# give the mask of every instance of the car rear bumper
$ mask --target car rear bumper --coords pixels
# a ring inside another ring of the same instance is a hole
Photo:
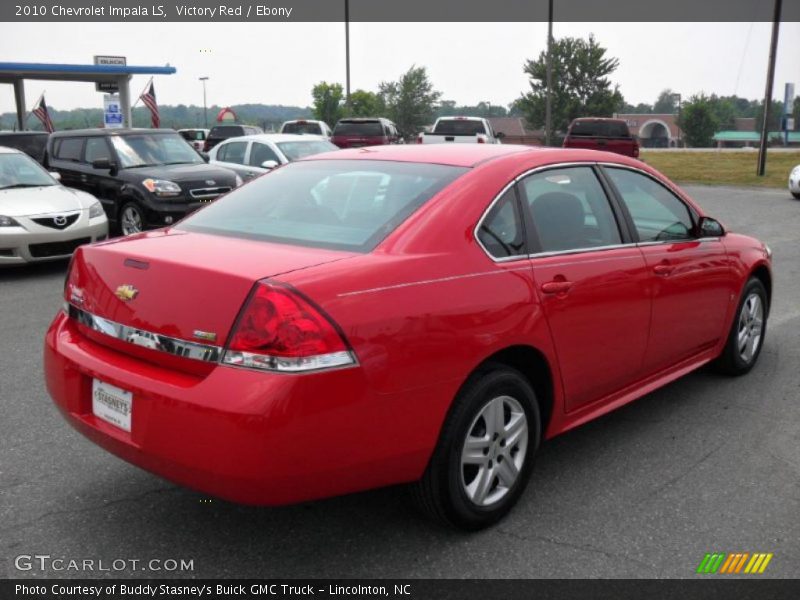
[[[50,229],[43,227],[37,227],[37,231],[32,232],[20,227],[0,228],[0,267],[35,262],[42,262],[61,259],[69,257],[78,245],[104,240],[108,234],[108,222],[104,219],[92,219],[94,221],[80,227],[70,227],[64,230]]]
[[[93,442],[125,460],[175,482],[218,497],[245,504],[280,505],[415,480],[425,468],[434,441],[428,436],[405,435],[396,428],[406,399],[401,395],[372,395],[360,367],[300,375],[273,374],[219,365],[203,377],[166,369],[108,348],[81,335],[75,322],[60,311],[46,334],[44,356],[47,390],[68,422]],[[92,411],[92,383],[95,378],[132,393],[131,433],[97,418]],[[415,400],[427,400],[416,391]]]

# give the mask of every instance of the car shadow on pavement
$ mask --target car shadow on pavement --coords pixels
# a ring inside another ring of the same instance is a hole
[[[0,268],[0,283],[20,281],[25,280],[55,275],[65,275],[69,264],[69,259],[62,259],[49,262],[27,264],[4,267]]]

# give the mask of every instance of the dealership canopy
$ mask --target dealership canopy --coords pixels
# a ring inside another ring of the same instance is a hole
[[[153,66],[103,65],[0,62],[0,83],[12,84],[14,88],[18,129],[23,130],[26,113],[26,106],[24,80],[45,80],[87,82],[117,86],[119,91],[121,110],[126,128],[132,126],[131,109],[131,101],[129,82],[133,75],[168,75],[176,73],[176,68],[169,66]]]

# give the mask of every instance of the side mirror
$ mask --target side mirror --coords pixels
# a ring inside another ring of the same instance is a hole
[[[270,170],[275,168],[278,166],[278,162],[274,160],[267,160],[263,162],[262,161],[261,166],[262,168]]]
[[[724,228],[720,222],[710,217],[705,216],[700,218],[698,225],[699,237],[703,238],[712,237],[722,237],[726,234]]]
[[[110,171],[115,169],[117,165],[107,158],[103,158],[92,161],[92,168],[99,170],[106,170]]]
[[[59,172],[49,172],[50,176],[54,178],[55,180],[60,181],[61,181],[61,176]]]

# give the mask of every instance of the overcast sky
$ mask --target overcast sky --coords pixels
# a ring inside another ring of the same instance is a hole
[[[94,54],[124,55],[132,65],[173,65],[177,75],[156,77],[156,88],[159,104],[202,104],[202,89],[198,76],[208,76],[208,105],[254,103],[310,106],[312,85],[322,80],[344,82],[344,23],[97,23],[75,24],[34,23],[14,24],[0,23],[0,61],[90,63]],[[528,87],[522,68],[525,59],[536,57],[545,47],[546,23],[355,23],[351,25],[351,58],[352,88],[375,90],[381,81],[395,79],[413,64],[426,66],[436,88],[460,104],[474,104],[482,100],[506,106]],[[591,32],[621,63],[612,77],[629,103],[651,102],[667,86],[686,97],[699,91],[756,98],[763,96],[771,23],[555,23],[554,36],[586,36]],[[91,84],[27,81],[26,94],[29,109],[44,89],[48,104],[59,109],[102,106],[102,97]],[[782,99],[784,82],[794,81],[800,94],[800,23],[782,23],[776,72],[774,97]],[[13,86],[0,84],[0,112],[14,111]],[[131,93],[137,97],[148,78],[139,75],[133,79]]]

